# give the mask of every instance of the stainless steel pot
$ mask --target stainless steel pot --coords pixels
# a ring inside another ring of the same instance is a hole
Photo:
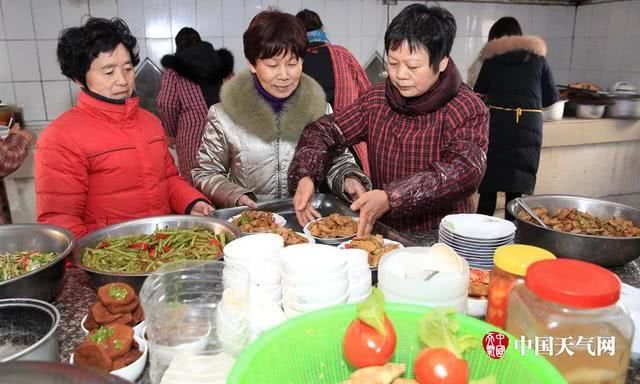
[[[605,112],[605,105],[581,104],[576,104],[576,117],[586,119],[597,119],[602,118]]]
[[[549,250],[558,257],[563,257],[583,260],[607,267],[613,267],[620,266],[632,261],[640,256],[640,237],[625,238],[621,237],[606,237],[567,233],[551,229],[546,229],[538,225],[520,219],[518,215],[523,209],[513,200],[507,204],[507,211],[516,217],[517,235],[518,242],[533,245]],[[616,216],[631,220],[636,226],[640,225],[640,210],[621,204],[586,197],[563,195],[536,195],[521,198],[530,208],[542,207],[554,212],[563,208],[574,208],[600,218],[608,218]]]
[[[60,323],[61,316],[58,310],[52,305],[42,300],[26,299],[10,299],[0,300],[0,362],[17,361],[47,361],[54,362],[59,361],[59,348],[57,331]]]
[[[640,93],[637,92],[637,88],[625,82],[617,82],[612,86],[610,88],[610,97],[614,100],[614,104],[607,106],[607,117],[622,119],[640,119]]]
[[[114,282],[126,282],[138,292],[150,273],[120,273],[99,271],[88,267],[82,264],[81,258],[86,248],[94,247],[105,238],[135,234],[151,234],[158,228],[185,229],[199,227],[206,228],[216,234],[225,233],[232,239],[240,237],[240,232],[238,228],[223,220],[210,217],[205,217],[178,215],[145,218],[129,221],[103,228],[82,238],[74,250],[72,256],[73,263],[85,271],[88,275],[91,283],[95,289],[103,285]]]
[[[40,268],[20,276],[4,281],[0,281],[0,299],[7,298],[25,297],[48,301],[52,301],[61,290],[65,268],[65,260],[72,250],[75,244],[75,237],[65,229],[54,226],[35,224],[0,225],[0,253],[28,250],[29,251],[56,252],[58,256],[50,263]]]

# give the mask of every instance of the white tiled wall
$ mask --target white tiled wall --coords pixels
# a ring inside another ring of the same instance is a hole
[[[640,1],[621,1],[581,6],[577,8],[576,26],[570,74],[570,81],[591,81],[605,88],[609,87],[617,81],[628,81],[640,87],[640,23]]]
[[[9,56],[0,55],[0,99],[25,102],[25,119],[30,120],[49,120],[55,118],[64,106],[71,105],[77,94],[77,86],[66,80],[60,73],[55,55],[56,40],[62,27],[78,26],[88,14],[103,17],[119,16],[125,20],[139,41],[141,58],[149,57],[159,64],[160,58],[174,49],[173,38],[181,27],[187,25],[196,27],[204,38],[212,42],[216,47],[225,46],[233,52],[236,60],[236,71],[246,67],[242,44],[242,34],[253,16],[270,5],[294,13],[304,8],[315,10],[322,17],[328,37],[335,43],[343,45],[350,49],[363,65],[376,52],[383,53],[383,38],[387,23],[387,6],[382,5],[382,0],[0,0],[0,52],[8,48]],[[460,2],[441,2],[441,5],[451,10],[458,22],[458,32],[452,55],[464,75],[480,49],[486,41],[489,28],[499,17],[511,15],[520,20],[526,33],[542,35],[549,44],[549,59],[559,84],[569,81],[573,30],[575,22],[575,7],[497,4]],[[601,71],[604,66],[615,59],[603,52],[610,47],[605,39],[606,47],[602,46],[602,59],[596,63]],[[391,18],[411,2],[401,0],[397,6],[391,6],[388,11]],[[601,39],[614,27],[609,22],[598,30],[606,32]],[[627,35],[615,35],[621,47],[626,43]],[[618,59],[620,70],[634,66]],[[67,83],[70,92],[58,92]],[[631,18],[626,12],[619,12],[623,16]]]

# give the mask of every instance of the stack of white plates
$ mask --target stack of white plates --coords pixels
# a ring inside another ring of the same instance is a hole
[[[331,246],[319,244],[301,244],[287,247],[281,250],[282,302],[285,315],[290,318],[303,313],[346,303],[349,297],[349,284],[347,260],[344,253],[336,248]]]
[[[280,250],[284,248],[284,242],[282,237],[277,234],[256,234],[239,238],[225,246],[224,251],[224,258],[226,263],[234,265],[239,265],[245,268],[249,273],[249,300],[251,301],[254,296],[257,300],[261,300],[266,296],[272,303],[280,305],[282,298],[281,280],[280,269]]]
[[[349,292],[348,303],[360,303],[366,300],[372,292],[372,278],[368,260],[368,252],[361,249],[344,249],[340,251],[346,256],[348,268]]]
[[[469,264],[449,247],[443,244],[436,244],[431,247],[409,247],[392,251],[382,256],[378,269],[378,288],[383,292],[386,301],[393,302],[454,309],[461,313],[466,313],[469,278]]]
[[[459,255],[467,260],[470,267],[485,269],[493,268],[493,257],[496,248],[503,245],[512,244],[514,240],[516,228],[512,222],[495,217],[478,214],[452,214],[442,218],[439,228],[439,241],[452,247]]]

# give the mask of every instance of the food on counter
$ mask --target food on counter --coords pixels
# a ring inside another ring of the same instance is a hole
[[[369,266],[377,267],[380,258],[385,254],[400,247],[400,245],[394,243],[384,244],[384,238],[380,235],[366,235],[368,236],[355,237],[349,244],[345,245],[345,249],[354,248],[365,250],[369,253]]]
[[[391,384],[406,383],[405,379],[399,382],[401,376],[406,372],[406,365],[402,363],[388,363],[381,366],[371,366],[358,369],[351,374],[349,380],[342,382],[342,384]],[[414,381],[410,380],[407,382],[416,382]]]
[[[299,244],[304,244],[310,242],[307,238],[288,228],[279,227],[271,232],[282,236],[284,240],[284,245],[287,246]]]
[[[232,224],[240,228],[241,231],[247,233],[269,233],[281,227],[274,223],[274,218],[273,213],[262,211],[244,211],[237,218],[233,219]]]
[[[326,239],[333,238],[340,238],[349,237],[355,235],[357,231],[357,222],[352,218],[354,217],[338,214],[333,214],[313,222],[309,225],[309,230],[314,237]]]
[[[545,208],[539,207],[534,207],[534,212],[545,224],[555,230],[571,233],[608,237],[636,237],[640,236],[640,229],[631,221],[615,216],[609,219],[595,217],[588,213],[580,211],[574,208],[567,208],[559,209],[554,215]],[[527,213],[522,211],[517,214],[519,218],[528,222],[538,225],[537,222]]]
[[[134,332],[130,326],[119,324],[115,324],[110,326],[102,327],[92,331],[82,343],[75,348],[74,353],[74,364],[78,365],[91,367],[106,372],[113,371],[125,367],[134,362],[142,356],[142,352],[138,350],[140,348],[133,338]]]
[[[345,358],[350,365],[357,368],[361,368],[371,366],[378,366],[386,364],[392,357],[394,353],[396,344],[396,333],[394,328],[384,311],[384,297],[382,292],[374,287],[372,293],[366,301],[358,305],[357,310],[357,318],[351,322],[346,331],[343,341],[343,351]]]
[[[601,89],[599,86],[593,83],[585,82],[576,82],[568,85],[568,88],[581,89],[592,91],[600,91]]]
[[[56,253],[52,252],[22,251],[18,251],[16,252],[0,253],[0,281],[8,280],[30,272],[46,265],[53,261],[57,257]]]
[[[117,324],[121,324],[133,326],[141,322],[144,318],[139,299],[132,287],[127,284],[118,282],[119,283],[110,283],[100,287],[97,292],[98,301],[91,306],[84,325],[87,330],[92,331],[97,329],[102,326],[109,326]]]
[[[223,248],[228,241],[225,233],[215,234],[204,228],[195,228],[193,229],[173,229],[157,230],[151,235],[144,234],[121,236],[106,238],[94,247],[85,249],[81,259],[82,264],[95,270],[107,272],[122,272],[135,273],[152,272],[164,264],[175,261],[186,260],[214,260],[220,258],[223,252]]]
[[[480,298],[486,298],[489,293],[489,289],[490,271],[474,268],[470,268],[470,279],[468,291],[468,295],[471,297]]]

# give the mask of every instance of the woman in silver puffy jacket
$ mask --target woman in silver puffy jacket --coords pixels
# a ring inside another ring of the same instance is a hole
[[[204,134],[198,155],[198,166],[192,170],[194,185],[210,198],[216,207],[225,208],[243,204],[255,209],[256,201],[288,197],[287,172],[299,138],[305,126],[331,111],[321,86],[302,72],[302,62],[307,46],[307,37],[304,27],[293,15],[270,10],[255,15],[243,37],[244,51],[250,71],[241,72],[222,87],[221,102],[214,105],[209,110]],[[327,182],[333,193],[349,201],[371,187],[370,181],[358,166],[350,153],[346,151],[335,159],[327,173]]]

